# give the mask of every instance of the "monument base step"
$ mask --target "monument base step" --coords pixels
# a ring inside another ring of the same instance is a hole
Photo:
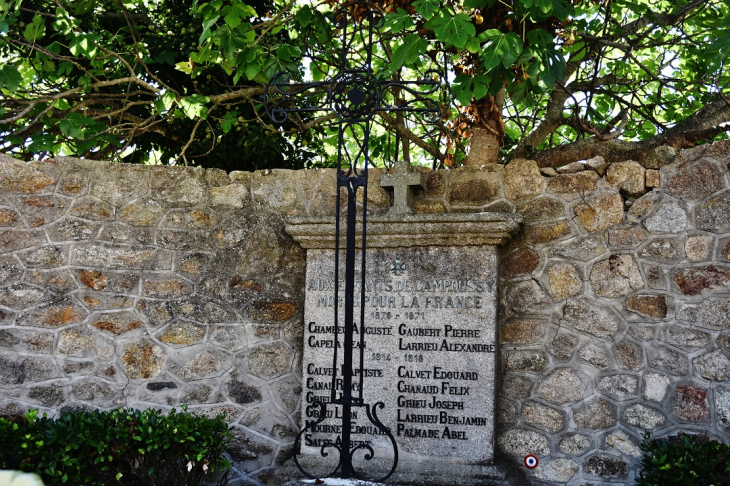
[[[518,471],[514,466],[504,464],[482,465],[467,464],[451,461],[435,461],[431,459],[425,461],[400,460],[395,472],[383,483],[377,483],[359,480],[344,480],[337,478],[326,478],[323,483],[317,483],[312,479],[305,479],[292,460],[288,461],[278,469],[267,483],[267,486],[367,486],[383,484],[390,486],[525,486],[530,485],[522,471]],[[389,464],[379,463],[373,460],[361,468],[363,473],[373,477],[386,474]],[[316,470],[317,462],[309,459],[307,465],[312,469]]]

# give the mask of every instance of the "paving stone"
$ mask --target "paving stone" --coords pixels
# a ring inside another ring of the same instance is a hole
[[[590,281],[594,294],[606,297],[613,298],[627,295],[633,291],[640,289],[644,287],[644,281],[634,260],[631,255],[613,255],[607,259],[597,262],[593,267],[590,274]]]
[[[730,360],[725,353],[718,349],[714,351],[695,358],[693,359],[693,363],[696,369],[702,377],[710,381],[716,381],[718,382],[730,380]]]
[[[642,453],[639,447],[628,435],[621,431],[617,431],[606,436],[605,443],[606,445],[615,449],[624,454],[634,457],[641,457]]]
[[[611,164],[607,170],[605,178],[608,183],[618,187],[622,193],[632,197],[637,197],[643,195],[646,191],[646,172],[645,168],[635,161],[626,161]]]
[[[562,404],[579,401],[588,396],[591,392],[590,387],[587,385],[588,381],[587,377],[569,368],[558,368],[545,377],[538,386],[537,393],[541,398],[552,403],[558,404]]]
[[[644,429],[652,429],[665,423],[666,418],[662,413],[656,410],[639,403],[632,406],[626,409],[623,415],[623,420],[629,424]]]
[[[703,389],[694,387],[687,385],[676,387],[673,404],[672,411],[675,416],[683,420],[694,421],[701,421],[708,417],[707,391]]]
[[[665,341],[674,346],[689,351],[696,350],[697,348],[704,347],[709,341],[709,337],[706,333],[685,327],[676,325],[669,325],[664,330]]]
[[[638,377],[631,375],[625,375],[612,375],[601,378],[598,382],[598,390],[605,395],[610,397],[618,401],[623,401],[638,397]]]
[[[579,466],[574,460],[565,458],[557,458],[539,462],[538,467],[534,469],[533,473],[536,478],[546,481],[551,481],[564,483],[570,480],[578,470]]]
[[[612,192],[594,192],[589,195],[580,203],[576,206],[574,211],[580,222],[587,231],[591,233],[604,230],[614,225],[622,222],[624,218],[624,205],[623,200],[620,194]]]
[[[616,423],[616,408],[606,400],[600,399],[578,408],[573,413],[574,421],[579,428],[596,430],[610,427]]]
[[[588,343],[579,350],[579,356],[585,361],[601,369],[606,369],[608,365],[608,357],[606,349],[594,343]]]
[[[705,200],[696,210],[697,229],[708,231],[715,233],[726,233],[730,232],[730,190],[727,190]]]
[[[550,455],[550,450],[546,436],[537,432],[530,430],[518,428],[513,428],[501,434],[498,439],[498,446],[506,455],[516,456],[521,458],[528,454],[533,454],[539,457]]]
[[[688,221],[685,211],[675,202],[671,201],[667,201],[659,205],[652,215],[648,217],[644,220],[644,225],[651,233],[681,233],[686,229]]]
[[[657,402],[661,402],[664,398],[670,387],[670,380],[668,377],[654,373],[646,373],[644,376],[644,390],[643,395],[645,399]]]
[[[571,434],[566,436],[559,442],[559,449],[563,454],[578,455],[582,455],[593,447],[589,438],[580,434]]]
[[[706,261],[711,258],[714,241],[713,236],[701,235],[694,235],[688,237],[684,247],[685,251],[686,257],[690,262],[697,262]]]
[[[722,291],[727,290],[730,286],[730,272],[719,268],[713,265],[709,265],[705,267],[697,267],[673,270],[672,275],[672,280],[679,288],[684,295],[697,295],[705,290]]]
[[[550,266],[547,271],[549,285],[548,289],[554,300],[559,301],[578,295],[582,290],[583,284],[577,269],[571,264],[562,262]]]
[[[647,348],[648,362],[650,367],[659,369],[667,372],[673,375],[680,376],[686,375],[689,369],[688,359],[684,355],[665,346],[660,345],[652,346]]]
[[[724,175],[722,170],[716,163],[706,159],[700,159],[693,162],[679,166],[674,170],[664,172],[664,186],[667,193],[686,201],[691,201],[701,199],[715,192],[722,188]]]
[[[546,326],[545,322],[539,320],[527,318],[519,318],[510,320],[500,326],[500,339],[502,343],[519,344],[530,344],[540,341],[545,334]]]
[[[543,181],[537,164],[535,161],[523,159],[513,159],[504,168],[502,173],[505,195],[506,198],[514,202],[527,198],[537,196],[541,193],[543,186]]]
[[[569,328],[600,338],[611,338],[620,332],[622,326],[617,316],[610,311],[607,307],[587,299],[575,299],[567,302],[563,308],[563,319],[562,324]]]
[[[683,305],[678,312],[678,318],[704,328],[716,330],[730,329],[730,299],[708,299],[698,304],[693,304]]]
[[[597,258],[608,251],[605,241],[605,237],[600,234],[595,234],[591,235],[585,235],[576,237],[569,240],[552,245],[548,251],[550,256],[572,259],[585,262]]]
[[[625,337],[622,341],[614,345],[614,349],[622,368],[633,370],[637,370],[641,368],[643,361],[643,353],[641,345]]]

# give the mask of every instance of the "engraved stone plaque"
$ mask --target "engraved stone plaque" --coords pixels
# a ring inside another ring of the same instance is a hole
[[[364,372],[353,378],[353,394],[357,395],[362,387],[365,403],[383,402],[384,407],[374,410],[382,423],[391,429],[398,445],[401,460],[426,461],[430,459],[486,464],[492,461],[494,440],[497,278],[497,251],[495,245],[397,248],[375,248],[367,251],[365,283],[365,322],[361,324],[359,310],[361,275],[356,276],[356,293],[354,368],[359,363],[360,337],[364,331]],[[307,259],[303,369],[302,418],[304,427],[318,418],[320,400],[329,400],[333,383],[338,397],[342,380],[333,379],[333,350],[338,347],[338,370],[342,365],[344,278],[344,264],[340,270],[340,283],[334,284],[334,250],[309,249]],[[336,444],[341,430],[341,408],[327,405],[327,418],[302,436],[302,454],[319,456],[323,446]],[[353,407],[353,444],[372,447],[378,459],[392,453],[388,438],[372,426],[363,407]],[[338,306],[339,340],[334,337],[334,306]],[[335,285],[339,285],[339,300],[335,300]]]

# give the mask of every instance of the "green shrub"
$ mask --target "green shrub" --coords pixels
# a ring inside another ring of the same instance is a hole
[[[651,439],[648,431],[644,436],[640,449],[645,453],[641,462],[643,469],[636,480],[639,485],[646,486],[685,485],[702,486],[730,486],[730,445],[709,440],[705,437],[684,434],[662,439]]]
[[[106,412],[63,412],[58,419],[50,419],[46,416],[38,417],[37,411],[31,411],[23,417],[0,417],[0,469],[14,469],[39,473],[47,486],[66,485],[107,485],[192,486],[202,484],[225,484],[230,464],[224,456],[232,435],[222,416],[212,419],[185,413],[181,413],[173,409],[167,416],[158,410],[119,409]]]

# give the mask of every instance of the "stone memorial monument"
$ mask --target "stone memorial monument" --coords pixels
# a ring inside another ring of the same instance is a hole
[[[413,172],[408,162],[401,162],[380,180],[383,187],[393,187],[393,205],[386,215],[368,217],[366,276],[358,275],[356,281],[365,286],[365,323],[355,322],[356,333],[364,333],[364,358],[361,374],[356,368],[352,391],[362,390],[367,403],[383,403],[372,411],[391,430],[399,447],[399,466],[389,484],[426,474],[431,485],[438,474],[446,476],[457,464],[462,474],[484,477],[496,472],[483,469],[492,463],[494,448],[497,282],[497,246],[504,244],[519,227],[519,216],[504,213],[450,214],[412,214],[413,188],[424,184],[424,174]],[[328,418],[316,424],[320,401],[328,401],[333,386],[337,390],[342,384],[333,368],[333,350],[342,348],[342,332],[338,341],[334,337],[334,310],[343,306],[342,298],[335,302],[335,286],[342,288],[343,282],[334,282],[335,218],[291,218],[285,229],[307,251],[302,401],[302,433],[300,460],[321,464],[323,475],[336,466],[335,454],[327,454],[327,449],[338,445],[342,417],[336,417],[340,409],[328,409]],[[361,456],[371,451],[375,465],[381,460],[383,469],[389,467],[387,456],[393,454],[388,438],[352,409],[352,442],[362,445]],[[361,346],[357,335],[353,346]],[[343,326],[341,311],[338,326]]]

